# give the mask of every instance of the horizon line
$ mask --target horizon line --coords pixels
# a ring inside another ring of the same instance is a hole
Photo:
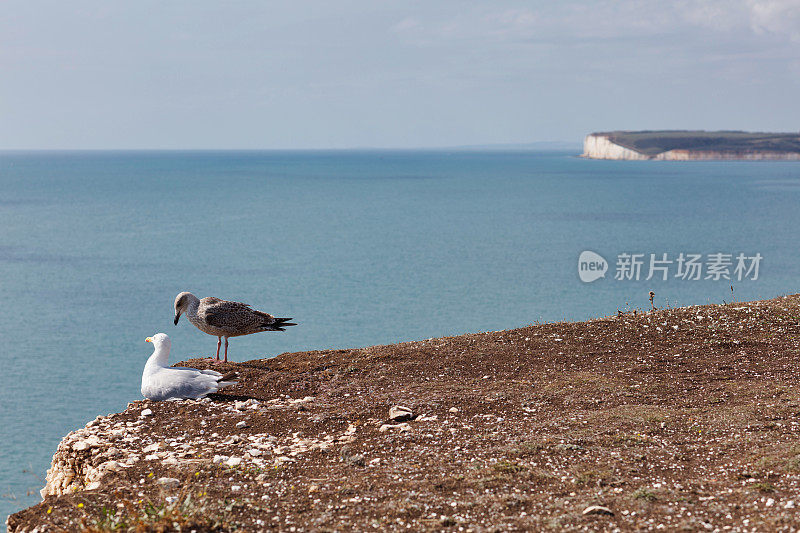
[[[201,148],[192,147],[178,148],[143,147],[136,148],[130,147],[92,148],[56,148],[46,147],[6,148],[0,147],[0,153],[21,152],[204,152],[280,152],[296,151],[294,152],[351,151],[435,151],[450,150],[473,151],[512,150],[519,151],[552,149],[550,150],[564,150],[581,147],[583,142],[575,141],[537,141],[525,143],[507,143],[440,146],[396,147],[368,146],[341,147],[277,148],[262,147],[254,148],[238,148],[234,147],[220,148],[205,147]]]

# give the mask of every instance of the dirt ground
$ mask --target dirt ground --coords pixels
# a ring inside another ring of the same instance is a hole
[[[277,358],[219,365],[217,369],[240,372],[240,383],[206,402],[134,402],[123,412],[95,423],[120,443],[116,455],[142,454],[136,461],[104,476],[100,487],[51,497],[8,518],[9,531],[297,531],[650,531],[792,531],[800,528],[800,400],[797,365],[800,354],[800,294],[772,300],[630,313],[578,323],[557,323],[360,349],[281,354]],[[412,409],[414,419],[399,423],[389,420],[389,409],[397,404]],[[181,364],[209,368],[208,361],[190,360]]]

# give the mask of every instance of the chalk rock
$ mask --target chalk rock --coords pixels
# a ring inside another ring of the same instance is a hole
[[[583,510],[582,515],[604,515],[613,516],[614,512],[607,507],[598,505],[594,505],[588,507]]]
[[[409,420],[413,417],[413,413],[411,409],[407,407],[397,405],[390,408],[389,413],[389,418],[396,422],[403,422]]]
[[[158,450],[160,446],[159,443],[154,443],[152,444],[147,446],[142,449],[142,452],[147,454],[147,453],[159,451]]]

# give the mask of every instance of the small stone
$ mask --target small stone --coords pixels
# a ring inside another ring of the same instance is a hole
[[[227,466],[232,467],[238,466],[242,461],[242,459],[238,457],[230,457],[225,463]]]
[[[402,423],[398,424],[384,424],[380,426],[379,431],[382,432],[386,432],[392,429],[398,429],[401,431],[411,431],[411,426],[407,423]]]
[[[450,413],[458,413],[459,411],[460,410],[456,407],[451,407],[449,410]]]
[[[584,515],[602,515],[613,516],[614,512],[607,507],[598,505],[593,505],[584,509],[582,513]]]
[[[234,485],[230,487],[232,492],[237,492],[241,490],[241,486],[237,485]]]
[[[75,451],[81,451],[85,450],[89,448],[89,444],[84,441],[79,441],[72,445],[72,449]]]
[[[390,408],[389,413],[389,418],[396,422],[403,422],[409,420],[413,417],[413,413],[411,409],[404,406],[397,405]]]
[[[165,477],[161,477],[155,482],[159,485],[168,488],[176,487],[180,485],[180,481],[175,478]]]
[[[366,463],[364,455],[359,453],[355,453],[349,446],[345,446],[341,449],[340,456],[341,460],[351,465],[363,467]]]
[[[253,449],[248,449],[246,453],[247,453],[252,457],[256,457],[261,456],[263,452],[262,451],[258,449],[252,448]]]
[[[159,443],[154,443],[143,448],[142,451],[144,453],[156,452],[159,448]]]
[[[86,490],[95,490],[99,488],[100,488],[101,484],[99,481],[95,481],[85,485],[87,486],[83,489]]]
[[[241,429],[248,427],[248,424],[244,421],[240,421],[236,423],[236,428]]]
[[[217,464],[221,463],[227,460],[229,456],[219,455],[215,455],[212,460],[212,463]]]
[[[147,409],[142,410],[140,414],[145,417],[148,416],[152,416],[153,413],[151,409],[147,408]]]
[[[765,503],[765,506],[769,507],[775,504],[775,500],[772,498],[768,498]]]

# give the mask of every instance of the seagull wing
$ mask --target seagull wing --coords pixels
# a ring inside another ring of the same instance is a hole
[[[201,370],[183,367],[176,368],[164,368],[148,376],[147,381],[143,385],[143,392],[147,398],[155,400],[182,399],[194,399],[201,398],[211,393],[216,392],[223,387],[231,384],[234,382],[221,382],[222,375],[218,372]]]
[[[254,332],[276,321],[272,315],[253,310],[249,305],[237,302],[215,299],[202,306],[204,321],[211,326],[240,334]],[[197,313],[200,314],[200,308]]]

